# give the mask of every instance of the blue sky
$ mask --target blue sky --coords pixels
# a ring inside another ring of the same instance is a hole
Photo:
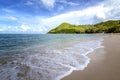
[[[114,19],[120,19],[120,1],[118,0],[0,0],[0,33],[45,33],[54,28],[63,22],[67,22],[73,24],[79,25],[80,24],[94,24],[100,22],[109,20]]]

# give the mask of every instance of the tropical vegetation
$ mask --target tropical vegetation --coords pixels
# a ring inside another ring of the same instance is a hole
[[[75,25],[67,23],[63,23],[61,24],[57,27],[49,31],[48,33],[56,34],[57,33],[67,33],[65,34],[69,33],[67,34],[71,33],[69,34],[73,33],[72,34],[87,33],[119,33],[120,31],[120,20],[110,20],[108,21],[99,23],[92,25]]]

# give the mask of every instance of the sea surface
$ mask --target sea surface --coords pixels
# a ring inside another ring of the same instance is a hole
[[[91,52],[97,48],[99,48],[103,47],[101,44],[104,37],[106,37],[109,35],[101,34],[0,34],[0,80],[59,80],[67,75],[68,75],[74,70],[82,70],[87,66],[90,61],[89,57],[86,55]]]

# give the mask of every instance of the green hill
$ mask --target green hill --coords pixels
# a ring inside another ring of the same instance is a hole
[[[103,33],[101,32],[108,33],[119,33],[120,31],[120,20],[112,20],[104,22],[103,22],[93,25],[75,25],[67,23],[63,23],[61,24],[57,27],[49,31],[48,33],[54,33],[52,34],[61,33],[69,33],[67,34],[71,33],[74,34],[78,33],[76,34],[83,33]]]

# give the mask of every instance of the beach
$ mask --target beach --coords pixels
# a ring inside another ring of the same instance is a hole
[[[67,34],[69,35],[63,34],[57,34],[53,35],[51,34],[31,35],[25,34],[21,35],[17,34],[1,34],[0,37],[1,44],[0,53],[0,79],[3,80],[62,80],[60,79],[67,80],[120,80],[119,73],[120,75],[120,69],[119,71],[120,66],[119,62],[120,56],[120,52],[119,47],[120,49],[120,44],[119,39],[120,41],[120,35],[118,34]]]
[[[91,53],[89,54],[88,55],[91,60],[90,61],[90,62],[87,67],[83,70],[78,71],[74,71],[69,75],[63,78],[62,80],[120,80],[120,61],[119,63],[120,59],[120,34],[111,34],[109,37],[105,38],[102,44],[104,47],[105,48],[101,48],[97,49]]]

